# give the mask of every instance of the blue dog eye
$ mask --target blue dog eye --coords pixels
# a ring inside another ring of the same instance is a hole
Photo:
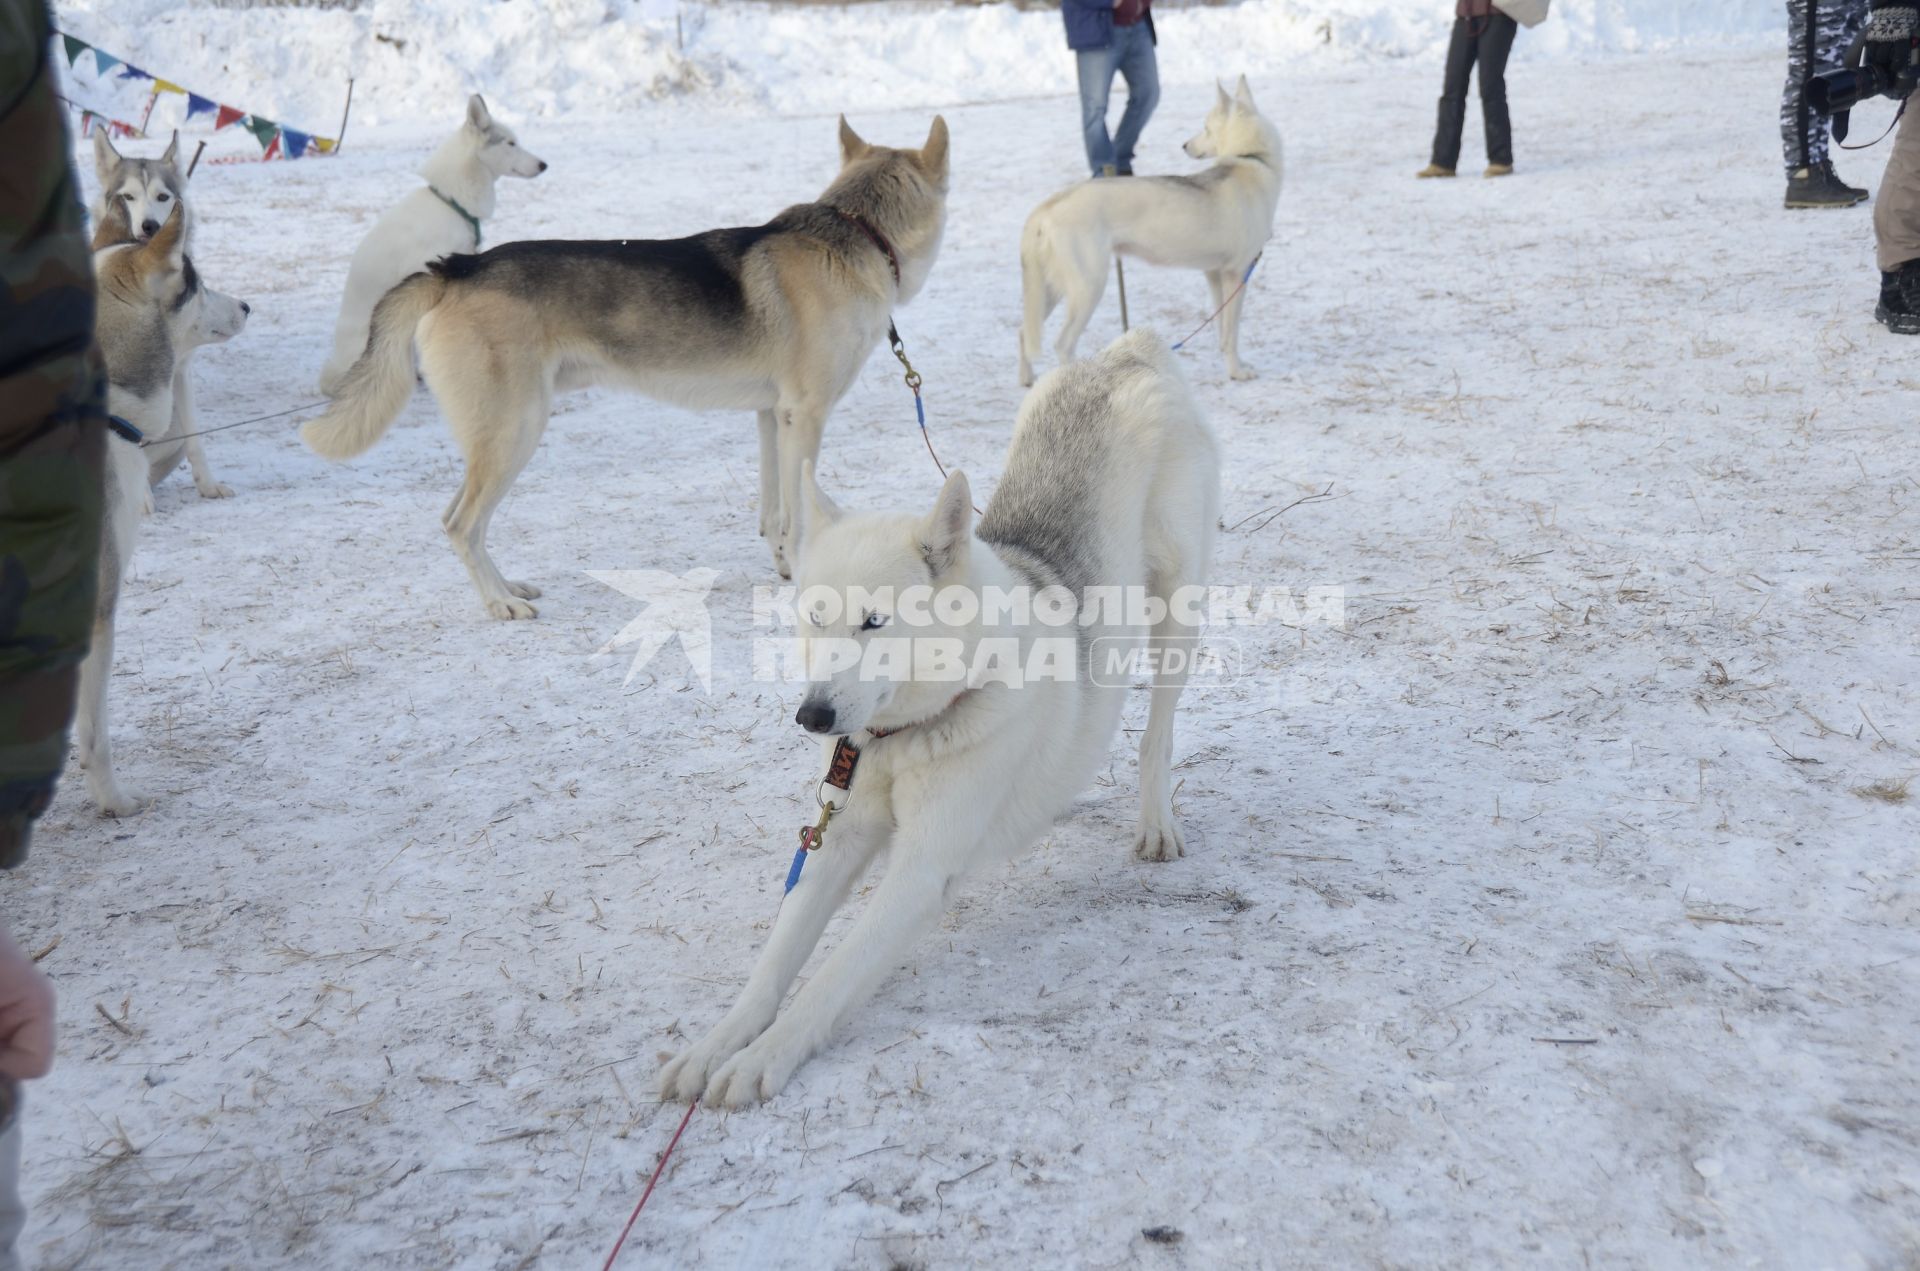
[[[885,626],[888,620],[885,615],[877,613],[869,613],[862,624],[862,630],[876,630]]]

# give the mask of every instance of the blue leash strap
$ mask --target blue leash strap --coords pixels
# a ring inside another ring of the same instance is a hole
[[[1205,330],[1244,289],[1264,254],[1263,252],[1256,256],[1247,268],[1235,289],[1212,314],[1184,338],[1170,346],[1172,350],[1177,351],[1198,334]]]
[[[783,895],[791,892],[799,880],[808,854],[808,847],[802,846],[796,850],[785,883]]]

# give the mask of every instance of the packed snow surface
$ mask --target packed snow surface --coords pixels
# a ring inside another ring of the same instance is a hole
[[[1782,213],[1775,52],[1723,52],[1701,33],[1764,34],[1765,4],[1573,4],[1519,43],[1511,73],[1520,175],[1460,181],[1422,184],[1442,5],[1271,5],[1166,16],[1170,86],[1141,153],[1146,170],[1192,171],[1178,149],[1211,100],[1205,75],[1255,61],[1254,92],[1289,137],[1288,184],[1243,329],[1255,382],[1230,383],[1209,337],[1180,355],[1225,449],[1219,584],[1347,589],[1345,624],[1241,628],[1244,676],[1188,694],[1176,746],[1186,859],[1148,867],[1127,857],[1137,794],[1130,731],[1074,815],[1021,861],[972,880],[940,927],[768,1106],[696,1115],[620,1262],[623,1267],[1910,1267],[1920,1252],[1920,518],[1914,451],[1917,344],[1876,327],[1869,212]],[[329,466],[280,419],[207,438],[233,499],[204,502],[180,476],[160,487],[123,600],[111,705],[122,778],[157,799],[141,817],[101,821],[70,778],[0,906],[62,994],[60,1062],[27,1106],[28,1261],[36,1267],[595,1267],[681,1116],[653,1096],[657,1065],[720,1018],[765,936],[811,787],[814,745],[790,722],[798,691],[751,675],[752,593],[775,581],[756,528],[754,424],[601,391],[568,396],[492,529],[505,572],[545,587],[537,622],[490,621],[438,528],[460,467],[426,393],[368,456]],[[564,33],[638,30],[607,5],[487,5],[494,59],[431,45],[459,25],[423,4],[234,12],[123,3],[61,8],[83,37],[195,55],[279,111],[264,71],[361,77],[365,113],[338,159],[203,168],[192,187],[201,274],[255,305],[248,331],[195,359],[200,411],[209,426],[310,402],[352,248],[477,84],[553,169],[502,187],[489,238],[658,236],[759,221],[831,178],[837,108],[876,142],[918,144],[933,102],[1032,92],[1035,100],[955,106],[948,238],[926,291],[897,317],[926,387],[934,444],[991,492],[1016,408],[1017,232],[1029,207],[1079,174],[1076,110],[1049,14],[703,10],[691,49],[740,85],[726,113],[653,112],[647,71]],[[938,485],[892,359],[878,351],[828,426],[821,479],[853,508],[925,508]],[[716,570],[712,693],[671,646],[626,684],[627,658],[594,655],[638,607],[587,570]],[[1133,318],[1177,339],[1206,313],[1200,278],[1141,265],[1127,272]],[[416,41],[386,64],[359,33],[392,26]],[[1839,159],[1843,176],[1874,186],[1883,150]],[[917,46],[942,53],[919,93],[900,58]],[[1332,17],[1337,58],[1312,51],[1310,14]],[[845,66],[830,92],[799,71],[809,58]],[[1119,334],[1111,291],[1083,348]],[[894,23],[885,52],[835,41]]]

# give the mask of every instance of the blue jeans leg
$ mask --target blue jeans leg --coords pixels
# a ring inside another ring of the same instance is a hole
[[[1105,49],[1080,50],[1076,53],[1084,143],[1092,175],[1101,176],[1104,165],[1116,162],[1114,146],[1105,123],[1112,81],[1116,68],[1116,48],[1110,47]]]
[[[1141,133],[1157,105],[1160,93],[1155,50],[1145,21],[1116,29],[1115,49],[1118,53],[1118,69],[1128,86],[1128,102],[1113,140],[1116,166],[1121,173],[1131,173],[1135,149]]]

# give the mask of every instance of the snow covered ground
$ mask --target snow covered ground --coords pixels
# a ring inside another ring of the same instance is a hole
[[[1781,213],[1774,55],[1661,54],[1589,64],[1533,60],[1524,36],[1512,72],[1521,176],[1418,185],[1438,72],[1431,58],[1255,77],[1292,148],[1274,244],[1253,283],[1243,345],[1261,380],[1229,383],[1208,340],[1182,356],[1228,455],[1219,582],[1348,588],[1347,626],[1245,632],[1248,676],[1188,697],[1177,748],[1188,858],[1152,868],[1126,858],[1136,791],[1130,749],[1043,846],[969,888],[937,934],[766,1108],[695,1116],[621,1266],[1907,1267],[1920,1260],[1920,823],[1905,783],[1920,773],[1920,488],[1913,457],[1919,346],[1875,326],[1869,213]],[[370,456],[330,468],[276,421],[208,439],[235,499],[206,503],[178,476],[160,490],[124,601],[112,704],[123,778],[159,797],[137,820],[99,821],[70,780],[0,906],[62,993],[61,1058],[28,1109],[29,1257],[36,1267],[598,1266],[681,1112],[652,1098],[657,1063],[719,1018],[764,936],[808,795],[812,746],[789,721],[797,694],[748,673],[750,594],[773,580],[756,527],[753,425],[597,392],[568,398],[493,528],[505,570],[546,587],[537,623],[489,621],[437,527],[457,462],[426,394]],[[210,425],[309,401],[352,241],[410,183],[430,131],[400,123],[361,131],[338,160],[204,169],[196,185],[202,273],[256,307],[244,337],[198,356],[200,409]],[[1063,96],[955,109],[949,239],[926,293],[900,315],[943,455],[991,489],[1015,410],[1016,232],[1028,207],[1079,171],[1074,103]],[[535,183],[506,182],[490,238],[667,234],[757,219],[822,187],[834,167],[830,116],[525,121],[522,141],[555,165]],[[822,479],[844,504],[922,504],[937,487],[892,362],[880,352],[829,426]],[[714,692],[670,649],[624,688],[625,658],[592,656],[636,609],[586,570],[715,568]],[[1129,276],[1134,317],[1177,336],[1205,314],[1199,278],[1138,267]],[[1211,89],[1170,87],[1140,162],[1171,171]],[[855,110],[872,139],[917,143],[928,112]],[[1840,169],[1877,184],[1881,150]],[[1119,332],[1112,293],[1090,339]]]

